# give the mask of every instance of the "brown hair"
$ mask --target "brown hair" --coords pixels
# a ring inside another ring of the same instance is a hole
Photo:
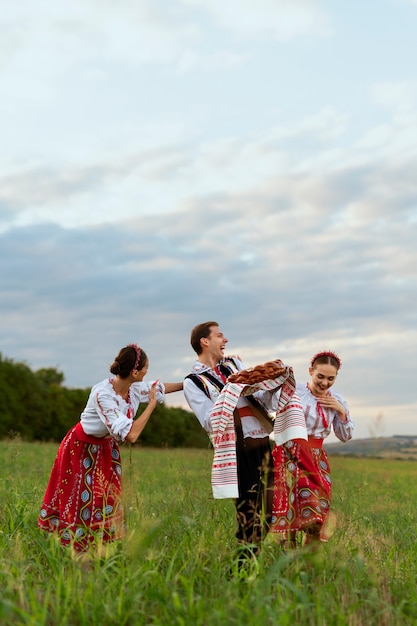
[[[122,379],[127,378],[133,369],[141,370],[144,367],[148,359],[146,354],[141,348],[140,353],[139,361],[137,364],[137,351],[133,345],[128,345],[120,350],[113,363],[110,368],[110,372],[115,375],[119,375]]]
[[[311,367],[313,367],[317,364],[329,364],[336,368],[337,372],[340,368],[342,363],[340,357],[335,353],[331,351],[324,351],[316,354],[311,360]]]
[[[204,323],[199,324],[192,329],[191,334],[190,342],[192,347],[199,356],[202,352],[201,339],[209,337],[211,332],[212,326],[217,327],[220,325],[214,321],[209,321]]]

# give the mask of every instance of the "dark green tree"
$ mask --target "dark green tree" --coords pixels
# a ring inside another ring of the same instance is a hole
[[[63,373],[52,367],[32,371],[27,364],[3,357],[0,352],[0,438],[5,438],[17,432],[24,440],[55,441],[60,442],[70,428],[76,424],[87,401],[90,389],[70,389],[63,386],[64,378]],[[138,445],[158,447],[189,447],[206,448],[209,444],[207,436],[192,413],[181,408],[171,408],[163,404],[156,407],[146,427],[138,441]],[[138,414],[147,406],[143,404],[139,409]]]

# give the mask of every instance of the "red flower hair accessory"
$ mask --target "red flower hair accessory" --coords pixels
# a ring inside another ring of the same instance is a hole
[[[132,344],[128,344],[128,347],[133,347],[136,353],[136,359],[134,367],[133,366],[132,371],[136,370],[138,367],[140,361],[141,351],[140,346],[134,343],[130,343]]]
[[[341,358],[335,353],[332,351],[323,351],[314,355],[311,360],[311,367],[314,367],[314,364],[318,358],[322,357],[326,357],[333,358],[337,363],[337,370],[339,370],[342,364]]]

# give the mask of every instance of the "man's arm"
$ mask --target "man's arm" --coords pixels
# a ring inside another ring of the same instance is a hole
[[[205,394],[191,379],[186,378],[184,381],[184,385],[183,389],[184,395],[190,408],[194,413],[202,426],[207,433],[212,433],[212,428],[210,418],[210,414],[213,404],[212,399]]]

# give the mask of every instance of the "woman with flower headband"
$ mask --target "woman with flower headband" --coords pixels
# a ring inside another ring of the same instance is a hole
[[[47,531],[57,533],[63,546],[72,546],[77,552],[86,552],[92,544],[98,545],[119,539],[123,536],[123,513],[121,499],[122,473],[119,442],[134,443],[141,434],[157,404],[163,402],[165,393],[181,391],[183,383],[143,382],[149,363],[146,353],[136,344],[130,344],[120,350],[110,368],[112,375],[94,386],[78,423],[66,435],[60,445],[52,470],[38,521],[39,527]],[[134,418],[141,402],[147,402],[147,406],[138,418]]]
[[[312,359],[309,371],[310,381],[305,384],[298,383],[296,387],[305,415],[308,437],[308,442],[300,439],[290,441],[281,446],[275,446],[273,450],[274,468],[274,487],[272,531],[283,535],[283,542],[289,547],[296,547],[296,531],[305,531],[305,544],[327,541],[326,524],[330,508],[331,492],[331,479],[328,458],[323,446],[323,441],[330,433],[332,428],[338,439],[345,442],[351,439],[354,426],[350,416],[347,403],[339,393],[330,390],[336,380],[341,364],[339,356],[333,352],[318,352]]]

